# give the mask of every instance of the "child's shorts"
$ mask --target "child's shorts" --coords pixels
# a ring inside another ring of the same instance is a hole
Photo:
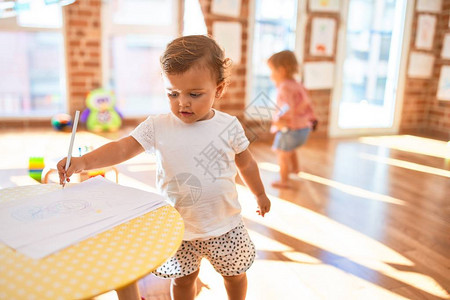
[[[275,136],[272,148],[274,150],[292,151],[296,148],[299,147],[305,143],[308,137],[311,130],[310,128],[303,128],[296,130],[291,130],[291,129],[286,132],[278,131]]]
[[[204,257],[208,259],[218,273],[224,276],[233,276],[245,273],[253,263],[255,256],[255,248],[242,221],[239,225],[230,231],[220,236],[206,240],[183,241],[180,247],[174,256],[170,258],[161,266],[153,272],[156,276],[166,278],[179,278],[191,274],[199,269],[201,260]]]

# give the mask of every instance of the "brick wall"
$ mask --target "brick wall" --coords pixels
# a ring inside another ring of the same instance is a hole
[[[446,33],[450,33],[449,22],[450,0],[444,0],[442,11],[439,15],[438,13],[436,31],[434,42],[434,48],[433,52],[436,58],[434,68],[433,77],[430,83],[430,92],[427,98],[427,106],[426,117],[427,121],[425,128],[432,132],[446,134],[448,139],[450,139],[450,101],[441,101],[436,98],[441,68],[442,65],[450,65],[450,60],[441,58],[441,53],[443,45],[444,36]]]
[[[339,13],[318,12],[310,11],[307,7],[307,22],[305,30],[304,50],[303,55],[304,59],[303,63],[320,61],[323,62],[336,62],[337,36],[337,29],[340,23]],[[311,32],[312,22],[315,17],[331,18],[336,20],[336,30],[334,44],[334,56],[315,56],[310,54]],[[309,90],[309,94],[313,102],[315,113],[319,121],[319,125],[316,134],[323,136],[327,135],[328,131],[330,116],[330,110],[332,98],[332,89],[324,89],[322,90]]]
[[[244,110],[246,106],[246,72],[248,71],[246,67],[247,61],[248,28],[249,8],[249,0],[242,0],[240,17],[236,18],[232,18],[215,15],[211,13],[211,0],[199,0],[201,5],[208,31],[208,33],[213,35],[212,28],[213,21],[236,21],[241,23],[242,27],[242,34],[241,38],[242,42],[242,59],[240,64],[233,64],[231,79],[231,83],[224,97],[215,106],[219,109],[234,115],[243,120]],[[329,109],[331,101],[331,90],[318,90],[310,91],[310,93],[320,125],[318,131],[314,134],[323,136],[327,134],[329,122],[330,113]],[[336,18],[339,24],[338,14],[330,13],[309,13],[305,37],[305,49],[304,58],[305,62],[312,61],[334,61],[336,57],[319,57],[309,55],[309,44],[312,18],[318,16]],[[248,128],[253,132],[261,139],[270,139],[271,135],[265,134],[260,131],[261,127],[248,121]]]
[[[101,0],[79,0],[72,4],[64,7],[67,65],[68,76],[67,81],[70,113],[73,114],[74,110],[85,108],[85,97],[89,91],[101,86],[102,79],[101,54]],[[401,131],[410,131],[433,132],[449,136],[450,128],[450,102],[437,100],[435,96],[439,79],[440,66],[444,64],[450,65],[450,61],[444,60],[440,58],[443,36],[446,32],[450,32],[448,25],[450,6],[450,0],[443,0],[443,8],[441,13],[437,14],[438,20],[433,50],[428,52],[435,54],[435,63],[432,79],[423,79],[406,78],[404,102],[401,117]],[[230,85],[224,97],[216,103],[217,108],[242,118],[244,113],[246,94],[247,53],[248,39],[249,0],[242,0],[240,17],[233,18],[211,14],[211,0],[199,0],[205,19],[209,34],[213,34],[212,25],[214,21],[227,21],[240,22],[242,26],[242,59],[240,63],[233,65]],[[315,90],[310,92],[320,122],[319,134],[325,135],[328,130],[330,116],[331,90]],[[308,19],[305,33],[304,62],[313,61],[335,61],[335,57],[318,57],[309,55],[309,45],[312,19],[316,16],[336,18],[339,27],[339,14],[307,12]],[[418,13],[415,12],[411,37],[411,50],[414,50],[414,41],[416,30]]]
[[[224,97],[216,104],[217,108],[236,116],[243,120],[244,111],[246,106],[246,85],[247,59],[248,33],[249,4],[249,0],[242,0],[241,7],[241,15],[237,18],[233,18],[215,15],[211,13],[211,0],[199,0],[205,18],[205,22],[208,30],[208,34],[213,35],[212,28],[213,21],[231,21],[240,22],[242,26],[242,34],[241,38],[242,46],[242,59],[240,64],[233,64],[231,78],[231,82]],[[328,129],[329,111],[331,96],[331,90],[317,90],[309,92],[314,103],[315,111],[320,122],[318,133],[320,135],[326,135]],[[311,14],[308,18],[307,32],[310,32],[311,21],[313,16],[332,17],[338,19],[338,14],[317,13]],[[335,57],[327,58],[310,56],[308,51],[305,50],[305,61],[334,61]],[[259,129],[260,127],[247,121],[252,131],[256,131],[256,135],[263,139],[272,137],[269,135],[264,135]],[[309,49],[309,34],[306,34],[305,49]]]
[[[66,44],[67,68],[67,94],[69,101],[69,112],[72,116],[75,110],[83,110],[85,107],[85,100],[88,93],[93,89],[101,87],[102,83],[102,72],[101,43],[102,39],[101,26],[101,0],[79,0],[63,8],[64,20],[65,23],[64,30]]]
[[[445,33],[450,33],[449,22],[450,0],[442,0],[443,5],[440,13],[419,12],[415,11],[412,25],[410,51],[419,51],[431,54],[435,57],[432,78],[428,79],[406,78],[402,113],[401,114],[400,130],[403,132],[420,132],[428,134],[435,134],[445,137],[450,138],[450,101],[441,101],[436,98],[441,68],[442,65],[450,65],[450,61],[441,58],[441,52]],[[429,14],[437,16],[437,21],[433,44],[433,48],[427,51],[421,50],[415,48],[415,39],[417,30],[418,18],[420,14]]]
[[[246,89],[247,56],[248,33],[249,0],[242,0],[240,16],[236,18],[224,16],[216,15],[211,12],[211,0],[199,0],[206,23],[208,34],[213,36],[212,27],[214,21],[220,21],[239,22],[242,27],[242,36],[240,37],[242,42],[241,49],[241,62],[239,63],[233,62],[230,83],[223,97],[218,101],[216,103],[214,107],[220,110],[236,116],[243,119],[244,109],[245,109]]]

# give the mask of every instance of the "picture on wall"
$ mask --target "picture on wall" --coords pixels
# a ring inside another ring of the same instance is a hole
[[[238,17],[240,16],[241,4],[241,0],[213,0],[211,4],[211,9],[212,13],[219,15],[222,15],[232,17]]]
[[[450,66],[446,65],[441,67],[441,70],[439,82],[437,93],[437,99],[440,100],[450,101]]]
[[[441,10],[442,4],[442,0],[418,0],[417,3],[416,10],[420,12],[440,12]]]
[[[415,46],[417,49],[432,50],[435,31],[436,23],[436,16],[425,14],[421,14],[418,18],[417,32],[416,35]]]
[[[333,56],[334,52],[334,42],[336,26],[336,20],[333,18],[327,18],[317,17],[312,20],[311,33],[310,54],[316,56]]]
[[[339,12],[340,4],[340,0],[310,0],[309,3],[309,8],[311,11],[330,12]]]
[[[310,90],[327,89],[332,89],[334,84],[334,63],[325,61],[323,62],[308,62],[304,64],[304,84],[306,88]]]
[[[432,74],[434,62],[434,56],[431,54],[420,52],[412,51],[410,55],[408,70],[408,77],[412,78],[416,78],[427,79],[432,77]]]
[[[241,43],[242,27],[239,22],[224,22],[220,21],[218,22],[214,22],[212,28],[212,33],[214,37],[220,45],[224,48],[226,57],[230,57],[234,64],[240,64],[241,60]]]
[[[441,53],[441,57],[444,59],[450,59],[450,33],[446,33],[444,37],[442,49]]]

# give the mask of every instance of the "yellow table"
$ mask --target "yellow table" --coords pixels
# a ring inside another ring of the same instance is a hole
[[[137,281],[155,269],[176,252],[182,240],[184,227],[181,217],[173,207],[167,205],[111,229],[40,260],[36,260],[19,253],[5,245],[0,243],[0,299],[52,299],[84,299],[93,297],[111,290],[116,290],[120,299],[140,299]],[[14,187],[0,190],[0,202],[11,201],[28,196],[49,192],[61,188],[56,184]]]

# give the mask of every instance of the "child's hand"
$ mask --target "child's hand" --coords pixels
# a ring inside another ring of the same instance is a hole
[[[270,130],[271,133],[275,133],[282,130],[284,128],[288,127],[289,123],[288,125],[289,122],[285,120],[278,120],[280,121],[276,121],[272,122],[272,124]]]
[[[270,133],[272,133],[272,134],[277,132],[278,130],[277,126],[273,125],[272,125],[270,129]]]
[[[256,212],[263,217],[264,217],[264,215],[270,211],[271,203],[269,199],[265,193],[264,194],[257,196],[256,197],[258,208]]]
[[[318,123],[318,119],[317,121],[316,119],[312,121],[312,131],[316,131],[317,129]]]
[[[65,169],[67,158],[67,157],[60,160],[57,164],[57,168],[61,185],[63,185],[65,179],[66,179],[68,183],[70,180],[70,176],[74,173],[78,173],[82,172],[85,168],[85,163],[83,157],[72,157],[70,163],[70,165],[66,173]]]

